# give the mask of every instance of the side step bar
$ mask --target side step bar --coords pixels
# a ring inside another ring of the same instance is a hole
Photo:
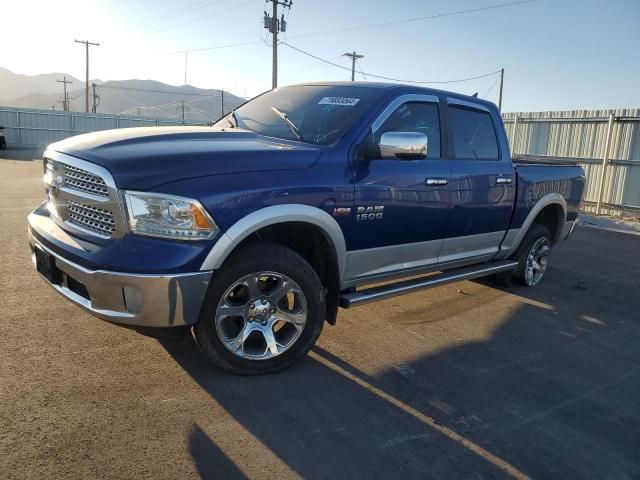
[[[477,278],[515,269],[519,263],[510,260],[491,262],[491,263],[456,269],[425,277],[403,281],[391,284],[368,288],[360,291],[345,293],[340,296],[339,306],[345,309],[389,298],[443,285],[450,283]]]

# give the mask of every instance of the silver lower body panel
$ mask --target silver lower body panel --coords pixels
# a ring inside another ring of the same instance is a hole
[[[29,240],[35,261],[35,249],[40,249],[52,257],[56,267],[61,273],[61,283],[51,283],[42,275],[43,279],[60,294],[94,316],[112,322],[131,326],[150,327],[174,327],[193,324],[197,322],[212,273],[211,271],[200,271],[192,273],[166,274],[136,274],[87,269],[68,260],[46,248],[29,231]]]

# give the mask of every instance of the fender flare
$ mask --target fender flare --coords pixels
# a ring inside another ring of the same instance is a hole
[[[545,207],[552,205],[560,205],[563,215],[559,222],[556,235],[551,244],[555,244],[562,235],[562,225],[566,222],[567,210],[566,200],[558,193],[549,193],[538,200],[532,208],[521,226],[517,231],[512,241],[509,241],[509,234],[505,237],[501,250],[507,252],[499,254],[499,258],[507,258],[514,253],[518,247],[537,216]]]
[[[227,231],[223,233],[210,250],[202,265],[200,270],[212,270],[219,269],[231,252],[246,238],[253,233],[266,226],[288,222],[297,222],[311,224],[321,230],[335,251],[340,279],[342,281],[346,267],[346,246],[343,232],[334,218],[326,212],[316,207],[300,204],[285,204],[266,207],[253,212],[234,223]]]

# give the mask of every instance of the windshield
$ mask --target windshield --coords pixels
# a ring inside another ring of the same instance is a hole
[[[214,127],[228,127],[236,125],[240,128],[251,130],[262,135],[320,145],[330,145],[338,141],[354,122],[371,103],[380,90],[364,87],[326,86],[315,85],[286,87],[274,90],[257,97],[216,122]]]

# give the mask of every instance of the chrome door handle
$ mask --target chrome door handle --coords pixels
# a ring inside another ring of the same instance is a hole
[[[498,177],[496,180],[496,184],[511,184],[512,182],[512,178],[508,177]]]
[[[444,178],[427,178],[424,183],[428,186],[439,186],[446,185],[448,184],[448,180]]]

